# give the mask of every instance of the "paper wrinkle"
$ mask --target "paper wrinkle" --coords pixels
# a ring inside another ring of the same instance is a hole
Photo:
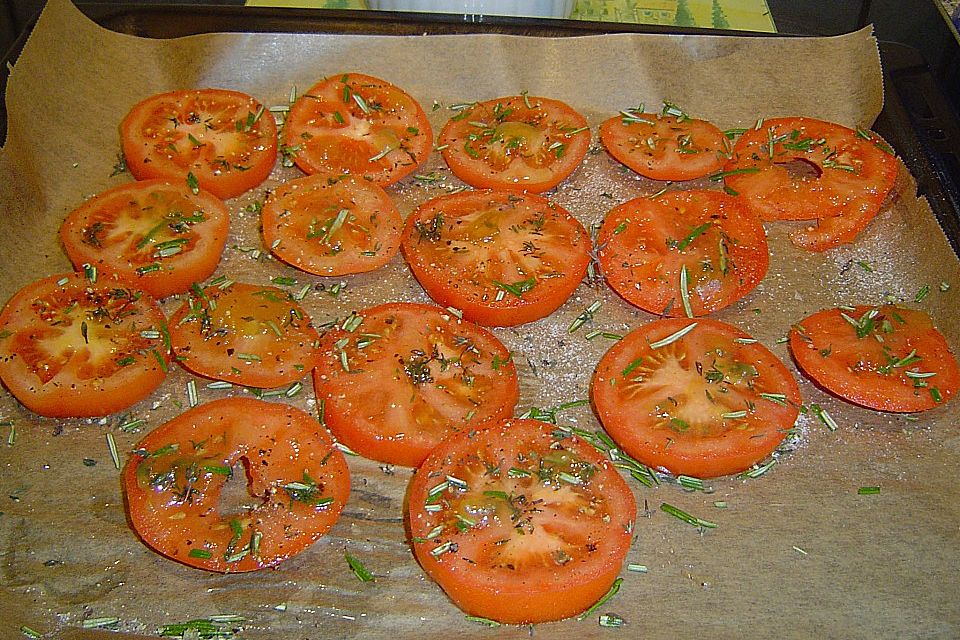
[[[624,571],[621,592],[601,610],[625,616],[630,637],[959,637],[960,612],[950,594],[960,593],[960,514],[956,495],[959,401],[913,420],[854,407],[822,392],[796,372],[782,339],[792,323],[826,306],[880,302],[886,294],[929,311],[955,350],[960,346],[960,267],[929,208],[908,181],[855,243],[820,255],[801,251],[789,242],[790,223],[768,225],[770,272],[755,292],[713,317],[736,324],[772,349],[798,378],[804,400],[827,409],[841,427],[830,433],[810,413],[800,416],[797,445],[760,479],[723,478],[709,483],[713,493],[686,492],[668,483],[651,490],[631,481],[640,505],[629,562],[649,566],[645,575]],[[220,34],[157,41],[108,32],[92,24],[66,0],[50,0],[6,88],[9,138],[0,155],[0,199],[5,228],[0,237],[0,299],[6,300],[23,284],[69,267],[55,234],[65,215],[89,196],[131,178],[111,175],[119,146],[117,125],[132,105],[155,92],[198,86],[233,88],[251,93],[270,106],[286,104],[292,86],[302,93],[324,76],[355,70],[390,80],[422,102],[436,134],[452,113],[448,105],[526,92],[565,101],[584,113],[593,129],[620,110],[644,103],[654,111],[666,99],[723,127],[750,126],[760,116],[807,115],[851,125],[873,123],[883,104],[878,47],[869,28],[836,38],[758,38],[619,34],[581,37]],[[399,517],[411,471],[350,457],[353,495],[339,524],[320,542],[275,570],[235,576],[207,575],[160,557],[140,542],[126,524],[121,487],[103,438],[112,432],[124,458],[143,434],[184,409],[189,375],[176,367],[159,391],[128,413],[145,421],[139,433],[118,429],[122,419],[55,421],[32,416],[0,390],[0,423],[17,425],[14,445],[1,444],[10,427],[0,425],[0,598],[12,629],[20,625],[80,638],[83,618],[117,615],[122,636],[153,636],[160,625],[229,612],[247,617],[241,638],[480,637],[529,638],[527,628],[489,629],[466,621],[412,559]],[[494,331],[514,353],[523,380],[518,414],[531,406],[550,407],[588,396],[591,370],[611,342],[584,337],[592,329],[623,333],[654,318],[627,305],[606,288],[583,285],[552,317],[526,326]],[[262,247],[257,217],[245,208],[299,171],[279,167],[262,187],[228,203],[232,217],[229,244],[217,273],[264,283],[278,274],[316,285],[302,304],[318,324],[385,300],[428,301],[399,257],[377,273],[331,279],[309,276],[245,250]],[[665,184],[634,176],[608,157],[596,140],[582,167],[548,196],[588,225],[628,198],[657,193]],[[461,186],[435,152],[420,173],[436,172],[442,179],[427,187],[410,178],[388,189],[404,216],[427,198]],[[536,635],[575,640],[609,635],[592,617],[539,626]],[[661,501],[720,524],[703,534],[659,511]],[[358,556],[377,577],[377,583],[360,584],[343,561],[344,549]],[[561,423],[594,430],[599,427],[589,406],[561,413]],[[571,335],[570,323],[595,300],[603,304],[591,324]],[[301,394],[286,401],[317,415],[309,377]],[[197,379],[201,402],[240,392],[212,391]],[[857,496],[857,486],[882,486],[879,496]],[[911,302],[925,284],[932,292],[921,305]],[[336,298],[328,290],[339,281],[347,285]],[[683,186],[718,187],[704,179]]]

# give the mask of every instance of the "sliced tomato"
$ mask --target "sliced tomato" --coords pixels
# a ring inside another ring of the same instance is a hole
[[[235,197],[257,186],[269,176],[275,164],[277,149],[277,130],[273,116],[255,98],[240,92],[221,89],[194,89],[163,93],[152,96],[135,105],[123,120],[120,127],[122,148],[128,169],[137,179],[164,178],[200,187],[223,199]]]
[[[615,208],[606,216],[597,238],[599,260],[605,279],[614,290],[630,303],[652,313],[674,316],[700,316],[718,311],[749,294],[765,276],[769,262],[768,248],[762,223],[735,198],[716,191],[691,190],[667,192],[654,198],[642,197],[631,200]]]
[[[539,196],[498,191],[480,190],[442,196],[423,203],[407,219],[401,246],[404,257],[418,281],[437,303],[462,310],[465,318],[487,326],[509,326],[525,323],[547,316],[565,302],[582,280],[590,261],[591,241],[582,224],[563,208]]]
[[[553,188],[573,173],[583,159],[590,145],[591,136],[587,120],[567,104],[552,99],[522,95],[494,99],[465,106],[446,124],[439,137],[439,147],[446,162],[457,177],[474,187],[491,188],[539,193]]]
[[[510,353],[493,334],[442,309],[428,305],[393,303],[374,307],[349,316],[338,329],[325,334],[321,348],[323,356],[314,373],[315,388],[323,413],[323,420],[338,439],[352,449],[369,458],[403,466],[417,466],[442,440],[457,432],[471,428],[486,421],[510,416],[519,397],[518,378]]]
[[[799,246],[817,252],[852,241],[878,213],[883,202],[892,188],[898,171],[898,162],[892,149],[874,133],[809,118],[794,117],[765,120],[745,132],[736,143],[732,158],[725,164],[723,173],[725,184],[744,199],[748,207],[764,220],[802,220],[815,222],[792,233],[791,240]]]
[[[167,557],[193,567],[223,573],[244,572],[274,566],[299,553],[325,534],[337,521],[347,501],[350,489],[349,471],[343,455],[312,416],[294,407],[246,398],[225,398],[196,407],[153,430],[138,444],[122,473],[130,524],[146,544]],[[247,496],[231,507],[223,497],[228,482],[245,483]]]
[[[960,368],[946,340],[926,313],[893,305],[825,309],[814,314],[793,326],[790,335],[790,349],[799,367],[820,386],[850,402],[882,411],[901,412],[921,411],[940,406],[954,396],[960,386]]]
[[[525,624],[557,620],[581,613],[607,592],[615,580],[630,547],[637,506],[631,491],[613,467],[589,444],[536,420],[508,419],[476,431],[458,434],[441,444],[415,472],[408,494],[408,522],[415,556],[427,574],[438,583],[456,605],[469,614],[509,624]]]
[[[399,212],[388,195],[378,186],[362,178],[346,175],[318,174],[287,182],[272,193],[262,209],[262,225],[265,243],[278,258],[302,270],[318,275],[335,276],[372,271],[388,263],[397,254],[403,222]]]
[[[615,345],[601,358],[592,380],[591,397],[601,423],[613,439],[631,456],[651,467],[702,479],[738,473],[763,460],[778,447],[797,418],[801,399],[797,383],[776,356],[736,327],[709,319],[676,319],[657,320],[636,329]]]
[[[85,264],[94,265],[103,272],[114,274],[158,299],[188,290],[193,282],[205,280],[216,269],[229,232],[229,213],[224,203],[208,192],[200,190],[195,194],[182,182],[157,179],[120,185],[95,196],[68,214],[60,230],[60,236],[67,254],[76,269]]]
[[[297,99],[285,118],[282,152],[306,173],[353,174],[383,186],[395,183],[411,173],[428,158],[433,146],[432,129],[419,103],[403,90],[384,80],[359,73],[348,73],[331,76],[315,85]]]
[[[655,180],[676,181],[696,179],[720,170],[724,164],[730,144],[722,131],[710,122],[689,117],[671,105],[665,105],[661,113],[647,113],[641,109],[623,111],[618,115],[603,122],[599,131],[600,140],[611,156],[638,174]]]
[[[156,301],[142,292],[129,289],[127,284],[105,275],[94,277],[74,273],[51,276],[27,285],[13,296],[0,313],[0,379],[22,404],[38,414],[56,418],[102,416],[121,411],[151,394],[165,378],[169,354],[165,319]]]
[[[311,371],[319,359],[319,336],[306,313],[289,293],[276,287],[226,281],[221,285],[194,288],[183,304],[170,319],[170,337],[176,360],[187,369],[200,375],[252,387],[275,387],[298,380]]]

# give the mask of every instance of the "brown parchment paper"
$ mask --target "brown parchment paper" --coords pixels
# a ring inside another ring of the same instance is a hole
[[[653,489],[632,482],[640,507],[628,562],[648,566],[646,573],[624,571],[621,591],[597,612],[623,615],[624,629],[603,629],[594,615],[530,628],[490,628],[468,621],[421,572],[408,547],[401,522],[402,496],[412,471],[350,457],[353,493],[343,517],[327,537],[275,570],[226,576],[203,573],[161,557],[145,547],[126,524],[120,481],[107,447],[106,434],[115,436],[122,462],[144,433],[185,408],[188,374],[177,369],[152,397],[118,416],[95,420],[43,420],[23,410],[4,389],[0,395],[0,540],[0,637],[19,637],[21,624],[54,637],[116,637],[112,633],[81,630],[87,618],[117,617],[116,631],[127,636],[155,636],[158,626],[218,614],[243,615],[238,638],[607,637],[960,638],[960,555],[958,402],[911,418],[856,408],[821,392],[796,372],[781,339],[792,323],[823,307],[895,299],[929,311],[955,350],[960,343],[956,301],[960,267],[929,209],[905,175],[883,211],[855,243],[820,254],[805,253],[788,243],[789,224],[769,224],[770,273],[753,294],[715,316],[744,328],[779,355],[797,375],[805,401],[826,408],[840,426],[833,433],[808,414],[799,418],[796,438],[768,472],[757,479],[726,478],[708,482],[710,493],[687,492],[668,481]],[[593,127],[622,108],[668,100],[725,128],[752,124],[758,116],[805,115],[869,127],[883,105],[878,47],[869,30],[826,39],[617,35],[551,39],[476,35],[405,37],[229,34],[156,42],[108,32],[84,18],[67,0],[51,0],[11,74],[7,95],[9,135],[0,157],[0,217],[0,300],[39,276],[70,269],[55,236],[64,215],[87,197],[131,177],[110,175],[119,149],[117,125],[132,104],[151,94],[176,88],[215,86],[245,90],[269,105],[284,105],[293,86],[304,90],[325,75],[356,70],[389,79],[421,101],[438,132],[454,103],[528,92],[564,100],[587,115]],[[591,369],[611,342],[584,336],[592,328],[621,334],[651,319],[604,289],[583,285],[569,302],[548,319],[495,333],[514,351],[523,379],[519,412],[587,397]],[[262,187],[229,203],[233,216],[230,242],[218,272],[259,283],[281,274],[315,286],[303,303],[318,323],[380,301],[428,301],[399,257],[376,274],[332,280],[299,273],[266,257],[255,216],[244,208],[298,172],[279,167]],[[581,168],[549,196],[591,225],[615,205],[665,186],[626,173],[596,145]],[[411,178],[389,189],[405,215],[424,199],[461,186],[435,153],[421,173],[438,172],[444,179],[425,187]],[[719,525],[703,533],[658,509],[664,501]],[[560,413],[560,423],[593,429],[599,427],[588,406]],[[599,299],[603,306],[590,326],[570,335],[566,327],[586,306]],[[378,576],[375,583],[360,583],[343,560],[346,549]],[[302,392],[287,402],[317,412],[307,378]],[[201,402],[242,391],[214,391],[198,380]],[[857,495],[860,486],[881,486],[880,495]],[[932,292],[918,305],[913,296],[926,284]],[[336,298],[327,289],[341,280],[347,285]],[[143,421],[133,429],[120,428],[132,419]]]

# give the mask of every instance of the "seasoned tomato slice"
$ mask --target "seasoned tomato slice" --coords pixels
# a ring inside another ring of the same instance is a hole
[[[424,112],[416,100],[401,89],[384,80],[356,72],[331,76],[312,87],[294,103],[284,123],[282,152],[306,173],[353,174],[383,186],[395,183],[411,173],[426,160],[432,149],[432,130]]]
[[[445,126],[439,137],[439,147],[446,162],[457,177],[474,187],[491,188],[539,193],[553,188],[570,175],[581,163],[590,145],[591,135],[586,119],[571,107],[562,102],[546,98],[522,95],[500,98],[464,106]]]
[[[588,443],[556,431],[554,426],[533,420],[508,419],[476,431],[460,433],[441,444],[415,472],[408,494],[408,522],[415,556],[427,574],[441,586],[455,604],[469,614],[511,624],[527,624],[561,619],[581,613],[607,592],[615,580],[630,547],[636,506],[632,493],[615,469]]]
[[[892,150],[874,133],[861,129],[853,130],[839,125],[810,118],[795,117],[765,120],[745,132],[736,143],[732,157],[724,166],[724,181],[728,188],[740,195],[751,210],[764,220],[801,220],[814,222],[793,232],[790,239],[799,246],[814,251],[822,251],[853,240],[879,212],[881,205],[892,188],[898,171],[898,162]]]
[[[649,466],[678,474],[708,478],[737,473],[766,458],[782,441],[798,416],[800,401],[799,387],[787,369],[770,351],[733,326],[703,318],[694,321],[679,318],[654,321],[633,331],[611,348],[599,362],[592,381],[591,398],[604,429],[629,454]]]
[[[116,186],[90,199],[69,214],[61,227],[60,236],[68,256],[77,269],[85,264],[96,265],[101,271],[114,274],[158,299],[188,290],[193,282],[205,280],[215,270],[226,242],[229,226],[229,215],[226,206],[212,194],[201,190],[194,194],[184,182],[155,179]]]
[[[444,196],[425,202],[407,218],[401,249],[414,275],[430,296],[441,305],[459,308],[467,319],[489,326],[507,326],[525,323],[547,316],[565,302],[582,280],[590,260],[591,241],[582,224],[563,208],[539,196],[482,190]]]
[[[314,372],[315,390],[322,407],[323,419],[338,440],[368,458],[399,465],[416,466],[446,437],[489,420],[510,416],[519,396],[517,373],[509,351],[491,333],[440,308],[418,304],[394,303],[382,305],[349,316],[338,329],[326,333],[321,344],[322,359]]]
[[[152,96],[134,106],[121,123],[121,144],[127,166],[136,179],[165,178],[197,185],[223,199],[235,197],[263,182],[273,169],[277,153],[276,125],[272,115],[254,98],[241,92],[219,89],[195,89],[169,92]]]
[[[698,316],[712,313],[729,305],[750,293],[765,276],[769,261],[767,244],[762,223],[737,199],[716,191],[691,190],[667,192],[654,198],[636,198],[614,208],[606,217],[597,238],[599,259],[605,279],[614,290],[630,303],[652,313],[674,316]]]
[[[21,403],[38,414],[53,417],[79,417],[102,416],[117,412],[148,396],[165,378],[169,353],[165,319],[156,301],[139,291],[128,289],[128,285],[105,275],[93,278],[78,273],[51,276],[27,285],[13,296],[0,313],[0,379]]]
[[[200,375],[253,387],[273,387],[299,380],[313,369],[319,358],[318,346],[319,336],[306,313],[287,291],[274,287],[227,281],[220,285],[194,288],[183,304],[170,319],[170,336],[176,360],[187,369]]]
[[[720,170],[724,164],[730,144],[722,131],[710,122],[689,117],[674,106],[667,104],[660,113],[647,113],[642,109],[626,110],[602,123],[599,133],[600,140],[611,156],[637,173],[651,179],[679,181],[699,178]]]
[[[223,573],[245,572],[273,566],[303,551],[335,525],[347,501],[350,489],[349,471],[345,459],[313,417],[294,407],[246,398],[225,398],[196,407],[153,430],[138,444],[122,473],[130,524],[146,544],[167,557],[193,567]],[[247,495],[231,504],[223,492],[228,483],[245,483]]]
[[[850,402],[882,411],[905,412],[922,411],[936,407],[951,399],[960,387],[960,370],[947,342],[926,313],[893,305],[825,309],[816,313],[793,326],[790,335],[790,349],[799,367],[820,386]]]
[[[397,254],[403,222],[399,212],[388,195],[378,186],[362,178],[348,175],[333,176],[326,174],[317,174],[285,183],[272,193],[262,210],[262,224],[265,243],[278,258],[302,270],[318,275],[335,276],[371,271],[388,263]]]

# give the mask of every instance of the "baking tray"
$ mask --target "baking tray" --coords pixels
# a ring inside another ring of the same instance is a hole
[[[132,4],[76,3],[83,13],[102,26],[120,33],[153,38],[171,38],[213,32],[331,33],[393,35],[490,33],[544,37],[577,36],[606,33],[660,33],[765,37],[776,35],[825,35],[837,27],[836,23],[819,19],[815,11],[800,15],[773,2],[775,20],[786,25],[788,32],[775,34],[615,23],[473,15],[310,9],[280,9],[218,5]],[[945,94],[944,88],[917,49],[895,42],[879,42],[884,72],[884,108],[873,128],[893,145],[917,182],[918,194],[927,198],[954,251],[960,257],[960,116]],[[0,94],[4,93],[9,69],[26,41],[26,31],[6,54],[0,74]],[[863,26],[869,17],[869,3],[861,3],[858,11],[847,10],[850,30]],[[0,141],[6,138],[6,111],[0,95]]]

